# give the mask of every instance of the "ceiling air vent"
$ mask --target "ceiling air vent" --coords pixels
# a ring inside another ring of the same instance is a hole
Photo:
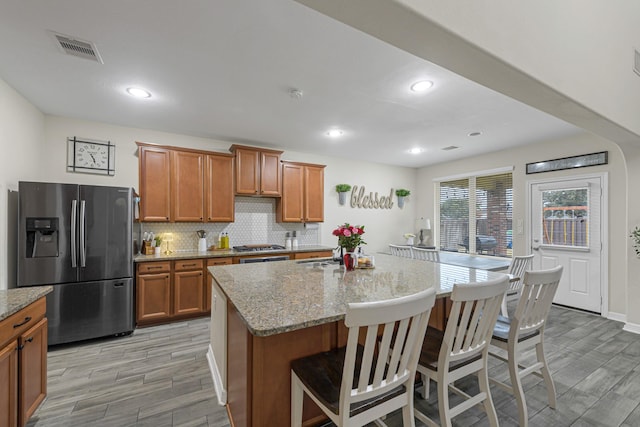
[[[452,146],[454,145],[450,146],[449,146],[442,148],[443,151],[447,151],[454,150],[460,148],[457,146]]]
[[[634,68],[633,67],[634,72],[640,75],[640,53],[638,50],[634,50],[635,53]]]
[[[77,39],[71,36],[62,35],[58,33],[52,32],[53,35],[60,49],[65,53],[74,56],[94,61],[103,64],[102,59],[94,43]]]

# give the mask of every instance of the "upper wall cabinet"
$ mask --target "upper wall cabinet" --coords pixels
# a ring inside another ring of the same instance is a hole
[[[234,204],[235,200],[233,183],[234,169],[234,156],[225,154],[210,154],[206,156],[206,164],[205,185],[206,217],[208,222],[234,222]]]
[[[139,147],[139,173],[141,204],[140,217],[142,221],[153,222],[232,222],[234,217],[233,172],[233,155],[147,144],[137,143]]]
[[[141,199],[140,210],[140,217],[141,221],[169,221],[171,216],[171,208],[170,163],[171,151],[163,147],[144,145],[139,144],[139,190]]]
[[[281,196],[281,182],[280,159],[282,151],[270,150],[238,145],[231,145],[230,150],[235,156],[235,194],[240,195],[256,196],[277,197]]]
[[[197,152],[192,152],[172,150],[171,155],[171,169],[170,178],[172,191],[171,195],[172,205],[172,220],[178,222],[203,222],[204,214],[204,171],[205,155]]]
[[[317,165],[301,163],[287,162],[282,162],[282,196],[277,205],[277,217],[280,222],[324,222],[324,165]]]

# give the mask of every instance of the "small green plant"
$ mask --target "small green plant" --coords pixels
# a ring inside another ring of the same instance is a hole
[[[351,185],[347,184],[337,184],[336,187],[336,191],[339,193],[343,192],[347,192],[351,190]]]
[[[155,245],[156,247],[160,247],[162,243],[162,236],[160,235],[158,235],[154,237]]]
[[[637,256],[640,256],[640,229],[637,225],[629,236],[632,237],[633,241],[633,247]]]
[[[395,192],[396,196],[401,197],[405,197],[410,195],[410,191],[406,189],[397,189]]]

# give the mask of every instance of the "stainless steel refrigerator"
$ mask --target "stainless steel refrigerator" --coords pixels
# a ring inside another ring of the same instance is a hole
[[[47,296],[48,337],[49,345],[59,344],[112,335],[128,334],[134,330],[133,243],[132,238],[133,206],[133,190],[129,188],[31,182],[19,182],[19,205],[18,254],[17,285],[21,287],[40,285],[53,285],[55,290]]]

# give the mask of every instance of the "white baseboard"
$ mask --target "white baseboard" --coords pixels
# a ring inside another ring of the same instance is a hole
[[[611,312],[609,312],[607,316],[608,319],[621,322],[626,323],[626,314]]]
[[[219,405],[225,406],[227,402],[227,394],[222,382],[221,376],[216,364],[215,359],[211,345],[209,345],[208,350],[206,355],[208,362],[209,367],[211,374]]]
[[[640,324],[636,324],[627,322],[623,328],[623,330],[637,334],[640,334]]]

